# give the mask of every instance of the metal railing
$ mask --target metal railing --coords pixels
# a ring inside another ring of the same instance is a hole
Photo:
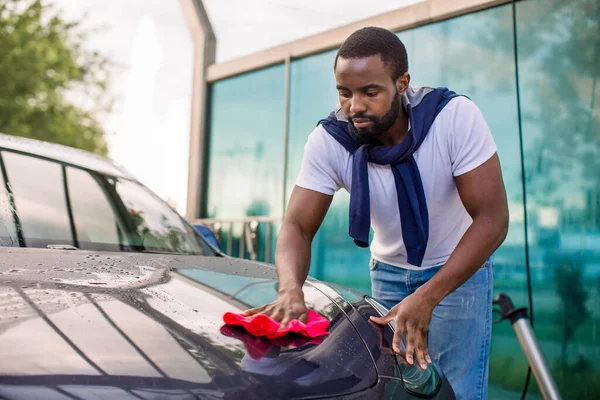
[[[254,217],[234,218],[214,218],[198,219],[193,221],[193,225],[202,225],[207,227],[213,232],[222,252],[228,255],[232,256],[236,255],[240,258],[246,258],[255,261],[262,261],[268,263],[272,262],[272,246],[276,225],[282,222],[282,217],[277,217],[253,216]],[[237,254],[234,253],[234,242],[237,242]]]

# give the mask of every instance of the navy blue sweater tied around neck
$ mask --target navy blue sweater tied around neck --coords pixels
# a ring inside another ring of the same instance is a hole
[[[429,234],[429,220],[426,200],[418,167],[413,155],[425,138],[435,118],[451,99],[459,95],[445,88],[434,88],[424,87],[415,89],[410,87],[402,97],[402,103],[410,122],[409,129],[405,138],[400,144],[392,146],[386,145],[361,144],[345,116],[339,108],[326,119],[319,121],[325,130],[353,155],[352,181],[349,216],[350,220],[349,234],[360,247],[369,247],[370,217],[370,207],[368,173],[368,162],[384,165],[391,165],[398,197],[398,205],[400,214],[403,240],[407,251],[407,260],[409,264],[420,267],[424,257]]]

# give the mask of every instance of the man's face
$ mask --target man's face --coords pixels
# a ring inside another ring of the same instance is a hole
[[[370,57],[351,59],[338,58],[335,72],[336,84],[339,94],[339,99],[343,112],[347,116],[354,131],[362,142],[372,142],[388,131],[397,120],[400,109],[400,96],[405,90],[403,77],[394,83],[379,54]]]

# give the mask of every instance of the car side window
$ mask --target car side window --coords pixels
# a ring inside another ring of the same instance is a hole
[[[18,239],[11,206],[5,184],[5,176],[0,168],[0,246],[5,246],[18,247]]]
[[[123,202],[129,214],[131,221],[142,241],[142,245],[149,251],[168,252],[178,252],[190,254],[203,254],[208,252],[206,246],[202,246],[194,229],[185,224],[179,215],[156,197],[144,187],[134,182],[126,180],[119,180],[115,187],[117,193]]]
[[[62,166],[57,163],[33,157],[5,151],[2,155],[6,169],[8,180],[13,192],[15,205],[19,218],[24,240],[27,247],[45,247],[52,244],[74,245],[70,224],[65,193]]]
[[[123,245],[127,244],[124,232],[113,206],[109,200],[110,198],[97,181],[89,172],[75,168],[67,167],[67,183],[78,248],[86,250],[111,251],[120,251]]]

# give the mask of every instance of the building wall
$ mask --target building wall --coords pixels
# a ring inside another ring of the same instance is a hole
[[[597,87],[600,73],[600,4],[594,0],[555,1],[547,0],[526,0],[516,3],[516,32],[513,28],[513,7],[509,4],[398,33],[407,47],[412,85],[446,86],[471,98],[483,112],[496,140],[509,202],[510,222],[508,237],[495,254],[495,292],[508,292],[517,306],[528,306],[531,294],[535,329],[564,398],[579,398],[600,392],[600,235],[600,91]],[[299,169],[305,140],[320,118],[327,116],[337,102],[333,71],[335,50],[291,61],[287,144],[285,140],[285,65],[278,65],[213,83],[211,90],[207,217],[227,218],[254,215],[281,216]],[[367,249],[357,248],[347,235],[349,194],[337,192],[330,210],[314,242],[310,276],[370,292]],[[490,398],[520,398],[528,366],[508,321],[494,325],[490,366]],[[538,393],[534,382],[528,391]]]

